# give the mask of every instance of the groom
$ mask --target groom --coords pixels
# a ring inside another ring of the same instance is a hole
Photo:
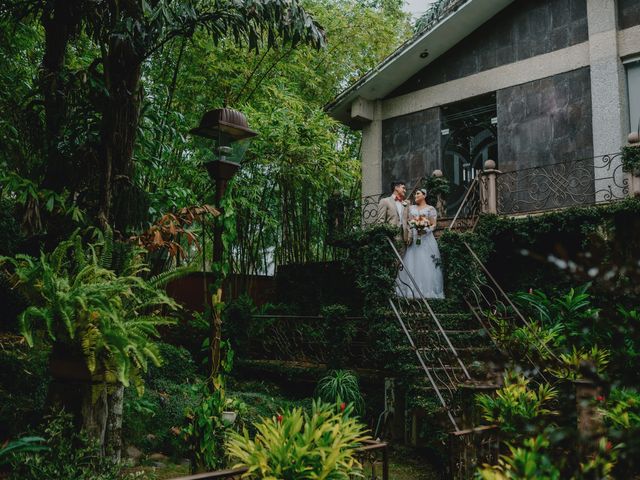
[[[405,210],[408,209],[408,203],[405,199],[406,191],[406,186],[404,182],[400,181],[395,181],[391,183],[392,194],[388,197],[382,198],[379,203],[378,208],[378,222],[388,224],[400,228],[402,237],[406,241],[408,237],[408,226],[406,220]]]

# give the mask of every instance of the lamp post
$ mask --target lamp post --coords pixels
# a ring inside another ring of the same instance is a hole
[[[209,111],[204,114],[198,127],[190,130],[190,134],[214,140],[214,155],[212,159],[204,163],[208,173],[215,186],[215,205],[221,211],[221,203],[229,181],[237,171],[248,146],[248,140],[258,134],[249,128],[245,115],[238,111],[228,108],[222,108]],[[216,378],[218,374],[220,363],[220,349],[222,321],[220,307],[222,299],[222,278],[219,278],[219,287],[212,299],[212,307],[213,313],[211,320],[210,354],[211,370],[209,387],[212,392],[216,389]],[[214,227],[213,262],[223,262],[222,224],[216,220]],[[205,302],[207,297],[206,271],[203,267]],[[203,258],[203,266],[206,264]]]
[[[219,209],[228,183],[240,166],[240,162],[243,158],[251,138],[258,134],[249,128],[245,115],[237,110],[226,108],[222,108],[209,111],[204,114],[198,127],[191,129],[190,134],[214,140],[214,158],[204,164],[210,177],[215,185],[215,206]],[[221,225],[217,221],[214,228],[214,238],[213,261],[221,261],[223,252]]]

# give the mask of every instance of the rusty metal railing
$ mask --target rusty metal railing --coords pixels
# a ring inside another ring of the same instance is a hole
[[[458,430],[450,433],[448,441],[450,478],[454,480],[466,480],[474,477],[478,467],[484,464],[493,464],[497,463],[500,450],[500,441],[498,435],[498,426],[492,425],[490,426],[482,426],[464,430]]]
[[[363,468],[364,476],[367,480],[389,480],[389,457],[388,444],[384,442],[370,441],[365,441],[365,444],[357,448],[355,456],[361,464]],[[173,478],[172,480],[239,480],[250,470],[246,467],[238,467],[240,468],[228,469]],[[362,476],[354,474],[354,478],[362,478]],[[251,477],[243,477],[246,479]]]

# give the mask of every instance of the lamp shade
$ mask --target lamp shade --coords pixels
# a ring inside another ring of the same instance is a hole
[[[219,141],[221,136],[230,137],[231,141],[237,141],[253,137],[258,133],[249,128],[247,120],[245,116],[242,112],[228,108],[221,108],[208,111],[203,116],[200,122],[199,126],[189,131],[191,134]]]

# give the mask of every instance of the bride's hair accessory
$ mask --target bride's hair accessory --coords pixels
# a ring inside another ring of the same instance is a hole
[[[420,188],[419,191],[422,192],[425,197],[427,196],[427,190],[424,188]]]

